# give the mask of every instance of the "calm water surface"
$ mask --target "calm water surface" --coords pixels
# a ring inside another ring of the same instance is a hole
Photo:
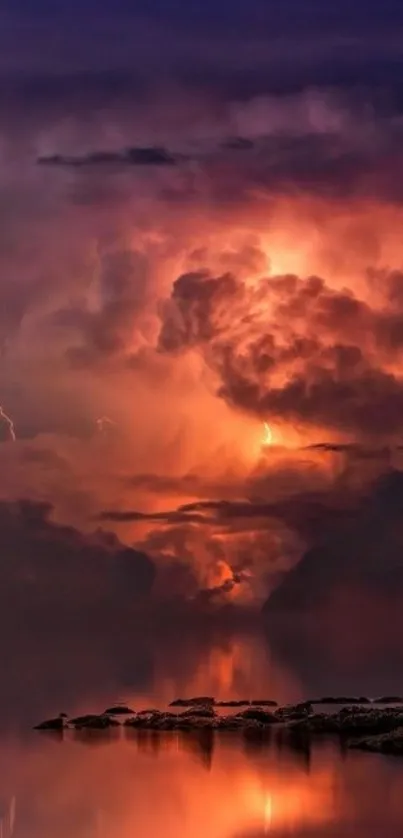
[[[233,736],[133,735],[129,738],[109,739],[102,735],[56,742],[42,736],[4,741],[1,750],[1,780],[4,838],[13,834],[19,838],[183,838],[228,838],[269,835],[318,836],[353,836],[371,838],[402,835],[403,820],[403,766],[400,762],[352,753],[346,758],[330,745],[320,747],[309,754],[299,754],[270,743],[258,745]]]
[[[281,701],[294,701],[319,688],[341,687],[333,666],[314,666],[310,657],[302,667],[272,654],[266,644],[252,637],[237,637],[213,644],[170,649],[162,643],[144,650],[141,643],[130,653],[131,644],[103,653],[77,646],[73,656],[49,653],[42,659],[38,646],[34,661],[32,650],[21,668],[11,666],[0,697],[1,718],[0,777],[0,838],[203,838],[249,838],[267,835],[275,836],[393,838],[403,835],[403,761],[341,750],[333,743],[323,743],[310,750],[302,749],[273,732],[267,741],[245,738],[228,733],[160,734],[119,730],[110,734],[68,734],[63,741],[29,730],[34,722],[65,709],[68,713],[103,710],[110,701],[126,700],[138,707],[165,706],[175,695],[208,693],[221,697],[273,697]],[[364,686],[381,685],[391,689],[395,663],[389,675],[386,669],[376,674],[371,666],[365,683],[364,671],[356,676]],[[344,687],[357,687],[353,670],[346,670]]]

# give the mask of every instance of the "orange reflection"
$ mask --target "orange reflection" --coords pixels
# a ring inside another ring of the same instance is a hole
[[[330,822],[335,812],[335,785],[338,768],[329,764],[318,764],[311,776],[302,773],[290,760],[278,765],[270,751],[262,764],[254,764],[239,746],[222,743],[217,746],[211,772],[195,761],[191,753],[182,749],[177,737],[167,737],[161,741],[157,757],[148,750],[138,750],[135,741],[124,741],[92,747],[73,741],[47,744],[43,740],[23,751],[22,746],[8,747],[0,762],[7,758],[22,810],[30,820],[32,835],[40,834],[42,838],[89,838],[130,838],[134,835],[151,835],[155,838],[226,838],[248,830],[268,832],[284,827],[293,828]]]
[[[301,686],[292,673],[273,658],[266,644],[253,634],[228,639],[201,652],[196,663],[194,650],[190,651],[192,663],[191,672],[183,670],[175,674],[166,671],[163,658],[157,661],[156,667],[159,673],[158,684],[155,692],[132,695],[130,693],[121,695],[120,699],[126,703],[144,707],[150,706],[165,707],[174,697],[186,695],[211,695],[221,700],[236,699],[271,698],[281,702],[302,700]],[[105,705],[113,701],[114,695],[105,695],[102,700]],[[184,642],[181,653],[184,659],[187,650]]]
[[[118,737],[68,735],[63,742],[37,736],[21,741],[4,741],[0,750],[0,803],[3,813],[3,834],[7,827],[29,838],[129,838],[135,835],[156,838],[249,838],[266,835],[321,836],[331,828],[331,834],[353,834],[358,838],[378,838],[380,825],[401,824],[403,813],[401,790],[402,767],[397,761],[380,760],[364,754],[353,753],[343,760],[337,750],[323,745],[311,751],[309,764],[301,763],[297,751],[278,746],[274,738],[259,743],[236,736],[216,736],[210,731],[179,735],[139,732],[125,735],[118,730]]]
[[[239,738],[217,737],[214,750],[212,741],[192,745],[192,737],[171,735],[141,735],[109,741],[101,738],[55,742],[40,738],[24,743],[3,743],[0,758],[1,800],[19,799],[14,817],[16,834],[44,838],[122,838],[150,836],[158,838],[240,838],[290,834],[294,836],[322,836],[330,826],[333,834],[353,834],[359,838],[375,838],[380,832],[368,832],[368,824],[373,823],[375,829],[386,822],[399,824],[403,815],[401,792],[401,771],[398,764],[355,753],[343,761],[334,749],[322,748],[312,754],[309,772],[303,769],[291,752],[277,752],[268,744],[255,751]],[[194,758],[207,747],[215,751],[208,761]]]

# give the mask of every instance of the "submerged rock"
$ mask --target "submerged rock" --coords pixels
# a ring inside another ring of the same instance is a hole
[[[310,716],[313,712],[312,704],[309,700],[308,702],[299,703],[295,705],[291,705],[279,708],[274,713],[277,722],[291,722],[303,720]]]
[[[277,721],[275,714],[259,707],[251,707],[233,716],[226,717],[228,721],[228,719],[239,720],[243,722],[251,720],[259,722],[265,724],[271,724]]]
[[[78,717],[76,720],[72,720],[72,723],[75,728],[81,730],[81,729],[104,730],[109,728],[118,726],[120,724],[114,719],[104,714],[102,715],[90,715],[82,717]]]
[[[62,713],[57,717],[46,720],[33,727],[36,730],[60,731],[66,729],[67,725],[67,714]]]
[[[141,710],[136,713],[132,710],[133,714],[140,716],[160,713],[161,711],[155,708],[150,708],[152,709],[145,709]]]
[[[78,716],[71,719],[70,721],[73,726],[79,725],[84,725],[87,723],[91,723],[92,720],[97,719],[99,718],[99,714],[86,714],[84,715]]]
[[[269,730],[270,726],[279,725],[278,730],[289,731],[293,734],[309,737],[326,734],[355,739],[354,747],[370,750],[398,751],[403,734],[403,706],[377,706],[368,699],[356,698],[351,705],[344,706],[334,712],[313,712],[312,702],[308,701],[275,709],[275,702],[271,700],[254,700],[250,702],[239,700],[215,703],[214,698],[202,696],[188,699],[176,699],[170,707],[184,707],[184,711],[146,709],[135,712],[125,705],[113,705],[104,714],[85,714],[69,720],[65,714],[41,722],[34,729],[48,731],[63,731],[69,728],[77,730],[106,730],[120,725],[115,716],[127,716],[123,721],[125,728],[161,731],[181,730],[188,731],[203,729],[225,731]],[[377,700],[378,704],[399,704],[397,696],[384,696]],[[347,697],[328,697],[320,699],[320,703],[339,704]],[[235,712],[219,716],[214,706],[235,708]],[[401,730],[395,737],[386,735]]]
[[[125,705],[117,705],[106,709],[104,712],[104,715],[129,715],[134,713],[135,711],[129,707]]]
[[[194,705],[214,705],[215,701],[214,697],[204,696],[194,697],[186,699],[179,698],[171,702],[169,706],[177,706],[190,707]]]
[[[147,730],[193,730],[203,728],[213,728],[216,726],[217,718],[215,713],[205,708],[195,708],[195,711],[190,710],[179,714],[168,712],[156,711],[149,714],[141,713],[137,714],[132,718],[126,720],[124,724],[125,728],[131,728]]]
[[[366,708],[354,706],[341,709],[337,714],[313,714],[298,724],[298,729],[311,733],[321,733],[338,734],[344,736],[351,736],[369,733],[374,735],[388,732],[403,725],[403,708],[399,710],[393,709]]]
[[[319,704],[333,705],[334,704],[343,705],[370,704],[371,700],[367,697],[363,696],[359,697],[355,696],[354,697],[348,696],[325,696],[325,697],[313,699],[309,702],[314,705]]]
[[[190,717],[188,718],[207,717],[215,717],[216,713],[212,705],[208,706],[196,706],[188,709],[177,715],[176,718],[183,718]]]
[[[349,748],[358,749],[375,753],[390,754],[390,755],[403,756],[403,726],[395,729],[387,733],[362,739],[353,740],[348,743]]]

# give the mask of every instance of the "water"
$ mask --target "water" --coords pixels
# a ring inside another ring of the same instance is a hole
[[[77,643],[72,632],[56,643],[52,637],[41,647],[38,641],[7,670],[0,696],[0,838],[247,838],[269,836],[353,838],[401,838],[403,822],[403,761],[345,750],[328,741],[304,749],[273,730],[268,739],[247,738],[231,733],[153,733],[126,731],[70,733],[63,739],[31,731],[31,724],[65,709],[69,714],[103,710],[111,701],[124,700],[138,707],[163,706],[179,695],[207,693],[223,698],[273,697],[282,702],[298,700],[318,690],[365,692],[399,691],[398,660],[368,659],[368,665],[345,666],[342,680],[335,655],[326,661],[308,648],[299,654],[296,640],[290,657],[287,644],[271,647],[266,638],[252,634],[200,637],[194,632],[171,638],[134,636],[110,645],[90,636]]]
[[[370,838],[399,836],[403,820],[403,764],[398,761],[352,753],[346,757],[331,745],[314,748],[310,754],[302,754],[271,743],[261,744],[230,735],[148,735],[144,734],[116,739],[99,735],[74,738],[60,742],[41,736],[3,742],[0,761],[4,838],[10,838],[8,802],[15,801],[14,835],[20,838],[193,838],[242,838],[267,835],[320,836],[350,836]]]

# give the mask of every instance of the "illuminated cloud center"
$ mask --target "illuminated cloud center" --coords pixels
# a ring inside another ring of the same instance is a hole
[[[273,442],[273,433],[271,427],[267,424],[269,423],[264,422],[263,425],[264,429],[264,433],[262,441],[262,445],[264,446],[268,446],[272,444]]]

